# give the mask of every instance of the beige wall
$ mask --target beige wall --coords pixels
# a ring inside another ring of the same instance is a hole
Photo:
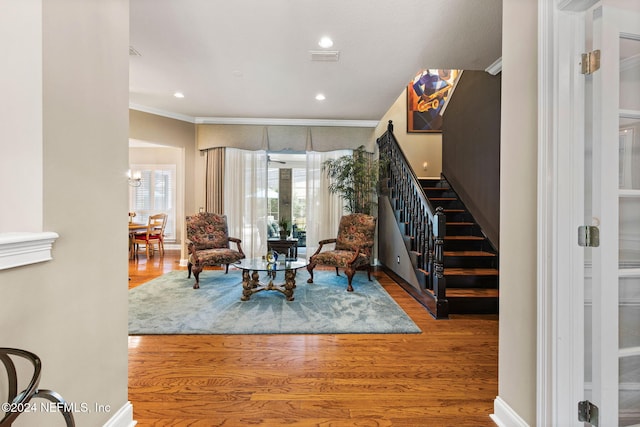
[[[536,293],[537,279],[536,275],[537,175],[537,0],[503,0],[503,31],[501,145],[500,273],[499,396],[530,425],[536,425]]]
[[[389,120],[393,120],[394,130],[394,134],[401,148],[414,171],[419,178],[433,177],[439,178],[442,170],[442,137],[440,133],[407,133],[407,110],[406,87],[397,99],[381,120],[375,131],[375,137],[378,138],[386,131]],[[422,167],[426,161],[428,163],[427,170]]]
[[[196,149],[196,129],[194,124],[187,122],[134,110],[129,110],[129,117],[130,122],[129,137],[132,139],[180,149],[184,160],[183,192],[184,196],[183,212],[187,215],[197,212],[196,201],[200,194],[204,195],[203,180],[199,175],[198,159],[202,157]]]
[[[14,75],[13,85],[31,87],[42,83],[42,97],[27,92],[22,102],[28,106],[18,114],[15,122],[5,124],[13,130],[2,130],[2,138],[20,133],[26,120],[42,118],[42,162],[22,164],[36,175],[42,173],[41,212],[44,229],[60,235],[53,248],[53,260],[40,264],[0,271],[0,345],[31,350],[44,360],[40,387],[56,390],[67,400],[78,405],[110,405],[108,412],[75,413],[77,426],[101,426],[127,403],[127,315],[128,293],[126,213],[127,206],[128,66],[129,1],[125,0],[93,1],[58,0],[54,2],[29,1],[29,5],[42,4],[41,26],[21,26],[2,28],[4,37],[18,45],[35,35],[42,38],[42,78],[38,83],[27,67],[22,75]],[[61,421],[61,415],[38,413],[23,419],[21,425],[52,425]],[[1,156],[18,163],[22,158],[4,147]],[[35,158],[40,156],[31,132],[27,133]],[[4,97],[0,103],[6,112],[14,107],[11,100]],[[14,200],[11,206],[20,209],[22,200]],[[24,2],[8,2],[8,9],[15,7]],[[26,44],[24,51],[34,47]]]
[[[0,2],[0,50],[3,56],[3,63],[0,69],[0,91],[3,95],[0,104],[0,154],[0,198],[4,207],[0,209],[0,232],[22,231],[29,232],[37,232],[42,231],[42,67],[42,8],[41,1],[21,1],[19,2]]]

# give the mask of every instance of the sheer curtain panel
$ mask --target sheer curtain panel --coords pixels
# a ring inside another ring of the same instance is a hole
[[[341,150],[329,152],[307,152],[307,228],[307,258],[317,251],[319,240],[334,238],[337,234],[340,219],[344,213],[344,202],[342,198],[329,192],[329,181],[322,169],[323,162],[329,159],[333,159],[352,154],[352,150]]]
[[[250,151],[228,148],[225,152],[224,199],[225,213],[227,217],[230,236],[237,237],[242,240],[242,248],[248,258],[262,256],[267,252],[266,231],[267,200],[265,196],[267,187],[267,156],[266,151]]]

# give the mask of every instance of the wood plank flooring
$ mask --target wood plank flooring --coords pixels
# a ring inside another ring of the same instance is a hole
[[[359,426],[370,427],[495,426],[488,416],[493,412],[493,401],[497,394],[498,317],[494,315],[452,315],[450,320],[434,320],[427,311],[381,270],[373,275],[422,330],[422,334],[338,335],[265,335],[129,336],[129,397],[139,426],[236,426],[301,427],[311,426],[334,427]],[[130,262],[130,289],[168,271],[179,269],[177,251],[167,251],[163,259],[157,255],[147,261],[144,255]]]

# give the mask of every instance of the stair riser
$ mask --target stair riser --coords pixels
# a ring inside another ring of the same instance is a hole
[[[445,276],[447,288],[454,289],[454,288],[463,289],[475,288],[492,289],[498,289],[498,278],[495,276],[475,276],[471,275],[461,276],[448,276],[445,268]]]
[[[444,259],[445,272],[447,268],[497,268],[497,263],[495,257],[478,257],[462,256],[458,257],[450,256],[445,256]]]
[[[498,298],[461,298],[453,297],[448,299],[449,307],[449,314],[493,314],[498,313],[499,305]]]
[[[453,240],[445,239],[444,244],[444,251],[480,251],[482,250],[489,251],[492,249],[487,246],[490,246],[486,241],[482,240]]]
[[[464,209],[464,206],[460,201],[456,200],[435,200],[431,199],[430,202],[434,208],[441,207],[446,210],[447,209]],[[449,215],[450,214],[447,214],[447,219]]]
[[[458,225],[446,224],[446,235],[451,236],[483,236],[480,227],[474,224],[472,225]]]
[[[445,212],[447,222],[474,222],[474,218],[467,212]]]

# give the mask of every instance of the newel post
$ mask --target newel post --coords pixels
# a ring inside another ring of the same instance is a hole
[[[434,254],[433,258],[434,264],[433,291],[436,296],[439,308],[437,312],[439,317],[441,317],[441,313],[440,308],[442,308],[444,317],[448,316],[448,308],[448,302],[446,299],[446,281],[444,275],[444,256],[443,252],[444,246],[444,240],[446,233],[446,217],[441,206],[437,207],[434,217],[433,232],[435,241],[434,244]]]

